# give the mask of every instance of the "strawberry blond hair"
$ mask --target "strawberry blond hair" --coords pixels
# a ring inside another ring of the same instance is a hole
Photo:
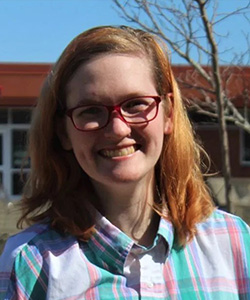
[[[158,94],[163,95],[171,94],[172,103],[165,97],[166,114],[168,114],[168,106],[173,105],[173,132],[165,138],[161,155],[156,167],[156,179],[161,197],[161,202],[154,203],[154,209],[163,217],[171,221],[174,226],[179,245],[183,245],[195,235],[196,224],[202,221],[210,215],[213,210],[213,205],[203,178],[200,155],[203,150],[196,142],[177,84],[172,72],[165,45],[156,37],[144,31],[127,27],[117,27],[105,26],[91,29],[80,34],[67,46],[48,76],[43,86],[32,121],[29,138],[29,154],[31,161],[31,173],[25,187],[21,204],[23,213],[18,223],[20,227],[25,220],[27,224],[49,220],[53,227],[76,236],[80,239],[87,240],[95,223],[94,215],[90,211],[87,203],[93,195],[88,177],[80,167],[72,151],[65,151],[61,145],[57,133],[66,130],[60,121],[64,116],[66,98],[66,86],[79,66],[99,54],[122,53],[146,56],[150,61]]]

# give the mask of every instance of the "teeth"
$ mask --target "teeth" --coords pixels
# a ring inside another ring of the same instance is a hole
[[[131,146],[129,147],[117,150],[103,150],[102,153],[104,156],[111,158],[113,157],[117,157],[126,156],[135,152],[135,147],[133,146]]]

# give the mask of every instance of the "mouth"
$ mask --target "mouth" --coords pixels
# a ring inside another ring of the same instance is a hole
[[[118,149],[110,150],[112,149],[105,149],[100,151],[100,154],[104,157],[108,158],[121,157],[130,155],[136,152],[139,148],[139,146],[137,145],[134,145],[130,146]]]

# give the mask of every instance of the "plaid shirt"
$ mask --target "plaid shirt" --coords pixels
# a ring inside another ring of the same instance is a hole
[[[174,233],[171,223],[161,218],[157,235],[153,244],[149,249],[135,244],[132,240],[102,216],[97,220],[96,231],[88,242],[79,242],[72,236],[61,235],[47,225],[37,224],[25,231],[10,238],[0,259],[0,299],[50,299],[94,299],[166,299],[187,300],[206,299],[223,300],[250,299],[250,234],[249,227],[239,218],[217,210],[203,223],[197,225],[197,234],[194,239],[183,248],[177,248],[174,243]]]

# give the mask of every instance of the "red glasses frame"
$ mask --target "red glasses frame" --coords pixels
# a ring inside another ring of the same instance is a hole
[[[162,100],[162,96],[139,96],[137,97],[133,97],[125,100],[114,106],[110,105],[97,104],[93,104],[93,106],[101,106],[106,108],[108,112],[108,115],[107,122],[103,125],[97,128],[93,129],[89,129],[87,130],[79,128],[75,123],[73,118],[73,114],[74,110],[79,108],[81,107],[90,106],[88,105],[78,105],[74,107],[67,110],[66,110],[65,114],[71,119],[72,123],[77,130],[85,132],[91,131],[95,131],[103,128],[107,126],[110,121],[110,117],[112,112],[115,111],[117,112],[123,121],[127,124],[140,124],[147,123],[153,120],[157,117],[159,108],[159,104]],[[123,115],[121,111],[121,106],[126,102],[130,100],[136,99],[140,99],[143,98],[153,98],[156,103],[156,112],[153,118],[150,119],[145,121],[137,122],[131,122],[126,120]]]

